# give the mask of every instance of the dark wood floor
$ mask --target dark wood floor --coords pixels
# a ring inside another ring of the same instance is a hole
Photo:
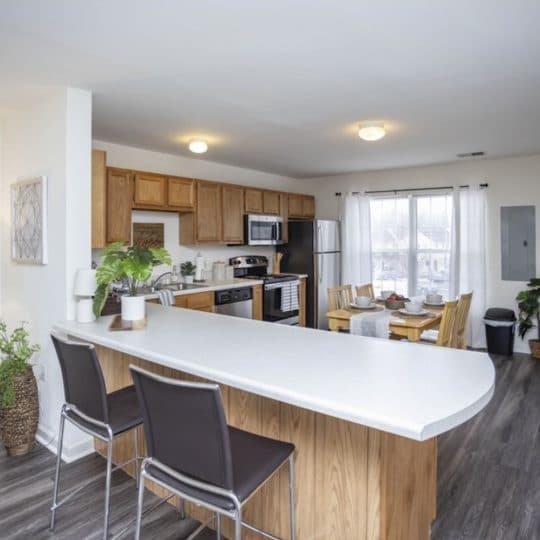
[[[472,420],[448,434],[441,436],[439,442],[438,518],[433,527],[432,540],[540,540],[540,362],[532,360],[529,356],[516,354],[512,359],[494,358],[497,371],[496,394],[486,409]],[[7,458],[0,449],[0,539],[97,539],[101,537],[103,482],[97,482],[75,500],[64,507],[58,513],[56,534],[49,533],[48,524],[55,456],[38,445],[30,455],[19,458]],[[172,507],[165,505],[145,519],[143,538],[177,540],[185,538],[198,524],[189,519],[182,521]],[[112,495],[111,518],[112,532],[120,530],[132,518],[135,507],[135,482],[120,471],[114,474]],[[94,455],[64,467],[63,480],[65,486],[104,470],[104,460]],[[215,537],[207,530],[200,538],[207,540]],[[148,494],[147,505],[158,499]]]

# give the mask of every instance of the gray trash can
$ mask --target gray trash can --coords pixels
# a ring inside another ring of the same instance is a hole
[[[486,332],[487,349],[489,353],[509,356],[513,354],[515,332],[516,318],[514,311],[506,308],[489,308],[484,315],[484,320]]]

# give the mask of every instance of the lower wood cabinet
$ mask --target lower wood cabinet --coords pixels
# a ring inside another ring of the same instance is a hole
[[[213,312],[214,308],[214,292],[203,292],[197,293],[175,296],[175,303],[176,307],[180,307],[190,309],[211,312]]]
[[[109,168],[107,172],[107,212],[106,216],[107,220],[107,243],[119,241],[126,243],[131,243],[133,192],[132,173],[128,170]]]

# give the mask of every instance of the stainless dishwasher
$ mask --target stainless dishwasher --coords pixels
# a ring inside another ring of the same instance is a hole
[[[215,292],[215,313],[244,318],[252,318],[253,301],[252,298],[252,287],[240,287],[242,288],[237,288],[218,291]]]

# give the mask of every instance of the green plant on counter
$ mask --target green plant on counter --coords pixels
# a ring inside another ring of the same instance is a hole
[[[139,288],[151,278],[154,266],[166,264],[171,265],[171,258],[166,248],[146,248],[132,245],[125,250],[122,242],[115,242],[106,247],[103,252],[104,258],[102,264],[97,268],[96,279],[98,284],[93,301],[93,309],[96,319],[100,316],[107,298],[110,284],[114,281],[127,280],[130,296],[136,296]]]
[[[29,361],[34,354],[39,350],[39,345],[30,343],[29,334],[23,323],[10,334],[4,321],[0,321],[0,409],[8,409],[13,407],[15,403],[15,379],[17,375],[24,374],[31,365]]]
[[[186,261],[180,265],[181,275],[184,276],[190,276],[194,275],[196,270],[196,266],[190,261]]]
[[[523,339],[526,334],[534,325],[533,320],[536,319],[537,328],[538,334],[537,339],[540,340],[540,308],[539,304],[540,294],[540,278],[532,278],[527,285],[529,288],[519,293],[516,298],[518,303],[519,313],[518,317],[519,325],[519,334]]]

